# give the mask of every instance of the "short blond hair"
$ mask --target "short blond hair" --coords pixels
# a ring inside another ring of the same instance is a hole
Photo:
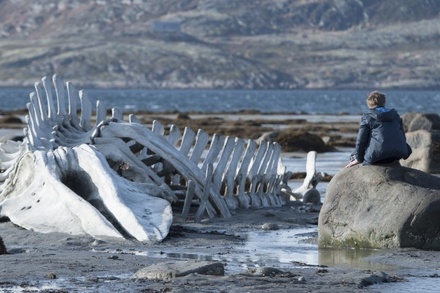
[[[372,91],[368,96],[366,101],[369,108],[372,109],[377,107],[381,107],[385,106],[386,102],[386,98],[385,94],[381,93],[377,91]]]

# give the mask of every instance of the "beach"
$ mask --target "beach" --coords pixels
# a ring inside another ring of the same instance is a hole
[[[230,218],[217,217],[204,219],[201,223],[185,222],[176,214],[169,234],[165,240],[159,243],[143,243],[131,240],[109,239],[95,239],[85,236],[76,236],[59,233],[41,234],[18,227],[6,219],[0,222],[0,235],[9,254],[0,255],[0,292],[236,292],[398,292],[403,284],[413,292],[427,292],[440,283],[439,263],[440,253],[431,251],[423,251],[411,248],[372,250],[317,248],[317,227],[320,205],[305,205],[301,202],[290,202],[280,207],[235,210]],[[139,113],[138,117],[146,126],[156,119],[166,126],[173,122],[181,128],[189,126],[195,130],[199,129],[245,138],[257,139],[264,133],[293,128],[318,135],[336,150],[350,148],[354,144],[359,117],[344,115],[286,115],[251,113],[217,114],[153,114]],[[223,276],[207,275],[192,273],[184,276],[161,279],[135,278],[136,272],[151,265],[169,262],[191,265],[203,261],[221,263],[226,270]],[[20,135],[23,125],[3,121],[0,133],[9,136]],[[301,245],[304,256],[285,260],[283,254],[289,254],[290,240],[292,247]],[[306,153],[299,151],[284,153],[285,158],[304,157]],[[273,239],[274,244],[259,242],[257,237]],[[277,242],[282,240],[286,250],[281,249]],[[330,172],[330,178],[337,169]],[[429,282],[425,288],[424,281]]]
[[[259,251],[259,247],[251,251],[243,249],[246,245],[246,235],[253,232],[270,233],[274,235],[283,231],[299,229],[315,225],[318,216],[317,212],[300,212],[297,205],[293,204],[277,208],[269,208],[254,210],[239,210],[230,219],[214,218],[199,224],[175,222],[169,236],[163,242],[154,244],[144,244],[134,241],[110,239],[97,239],[67,235],[59,233],[42,234],[22,229],[9,222],[0,223],[1,236],[10,254],[0,256],[0,292],[209,292],[388,292],[373,283],[383,284],[394,282],[405,284],[412,278],[427,280],[433,284],[438,281],[438,253],[407,248],[370,251],[370,256],[359,258],[348,258],[352,263],[344,262],[344,259],[333,259],[333,265],[318,265],[300,261],[282,265],[267,264],[271,252],[257,261],[251,261]],[[193,274],[161,280],[133,278],[136,272],[151,265],[168,262],[193,264],[205,260],[223,263],[226,272],[224,276]],[[277,273],[255,274],[256,269],[266,267],[278,269]],[[277,231],[264,231],[262,225],[271,223],[279,226]],[[415,281],[410,292],[427,292]],[[316,234],[305,237],[310,245],[316,245]]]

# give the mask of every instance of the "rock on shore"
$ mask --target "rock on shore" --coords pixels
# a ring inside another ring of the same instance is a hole
[[[401,162],[404,166],[430,173],[439,174],[440,172],[440,115],[433,113],[413,113],[405,113],[402,117],[403,122],[406,133],[406,138],[413,151],[410,157],[406,160]]]
[[[142,269],[137,272],[133,277],[140,279],[144,278],[157,280],[158,279],[162,280],[167,279],[185,276],[191,274],[195,273],[205,275],[224,276],[224,265],[219,262],[210,262],[204,261],[200,262],[178,261],[174,261],[172,262],[162,262]]]
[[[7,254],[7,251],[5,246],[3,242],[3,240],[0,236],[0,255],[3,254]]]
[[[319,245],[324,246],[343,246],[369,248],[402,247],[413,247],[421,249],[440,250],[440,233],[437,226],[440,221],[440,181],[437,177],[417,170],[391,164],[379,166],[364,166],[360,165],[340,171],[330,182],[319,218]]]

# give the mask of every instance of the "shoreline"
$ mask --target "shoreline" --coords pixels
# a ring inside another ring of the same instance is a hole
[[[393,286],[412,285],[408,280],[437,280],[439,256],[437,252],[416,250],[412,248],[369,250],[317,248],[315,233],[301,234],[302,240],[295,240],[295,234],[284,239],[293,242],[279,243],[280,235],[291,232],[301,232],[314,227],[319,213],[300,211],[304,208],[297,203],[292,202],[284,207],[237,211],[231,218],[214,218],[198,223],[182,223],[176,217],[169,235],[163,242],[147,244],[129,240],[107,239],[96,240],[86,236],[76,236],[59,233],[40,234],[20,228],[9,222],[0,222],[1,236],[10,254],[0,256],[1,289],[7,292],[19,289],[51,290],[91,292],[143,292],[147,290],[154,292],[267,292],[268,288],[277,292],[385,292],[380,289],[382,285]],[[223,263],[227,273],[223,276],[192,274],[187,276],[158,280],[132,278],[137,271],[154,264],[169,263],[194,264],[205,260]],[[277,264],[274,260],[281,253],[292,253],[289,248],[299,244],[318,253],[318,264],[308,261],[306,249],[301,251],[304,258]],[[278,244],[285,248],[280,250],[261,240],[254,246],[249,246],[250,235],[265,235],[269,235]],[[280,271],[272,275],[255,275],[257,268],[271,268]],[[263,229],[264,224],[276,224],[278,228],[270,231]]]
[[[323,143],[329,147],[341,148],[354,147],[355,140],[358,129],[360,116],[354,115],[343,115],[275,114],[249,113],[211,113],[207,114],[193,113],[178,113],[168,114],[162,113],[140,112],[135,114],[136,118],[146,127],[150,127],[154,121],[160,122],[164,127],[166,132],[169,131],[169,127],[172,123],[183,131],[184,128],[188,127],[197,132],[199,129],[204,131],[211,136],[215,133],[227,136],[256,140],[271,133],[278,134],[289,131],[287,139],[294,139],[288,137],[306,134],[310,133],[319,137],[323,140]],[[23,135],[22,130],[25,126],[25,113],[12,111],[3,113],[0,117],[0,141],[4,141],[3,136],[13,136]],[[291,150],[282,145],[282,152],[291,152]],[[123,114],[124,121],[128,121],[129,115]],[[303,149],[302,151],[307,152],[313,149]],[[92,114],[92,123],[94,118]],[[285,143],[289,144],[286,140]]]

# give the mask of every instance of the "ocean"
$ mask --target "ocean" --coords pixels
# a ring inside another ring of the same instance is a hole
[[[337,115],[344,114],[357,115],[366,109],[365,99],[370,91],[364,90],[158,90],[136,89],[85,89],[86,94],[93,104],[99,99],[106,108],[117,108],[126,113],[135,113],[139,111],[157,112],[158,113],[168,112],[233,113],[244,111],[257,111],[263,113],[279,113],[319,115],[326,114]],[[385,90],[388,106],[395,109],[401,114],[409,112],[440,113],[440,91],[424,90]],[[25,109],[33,88],[0,88],[0,110],[6,110]]]

